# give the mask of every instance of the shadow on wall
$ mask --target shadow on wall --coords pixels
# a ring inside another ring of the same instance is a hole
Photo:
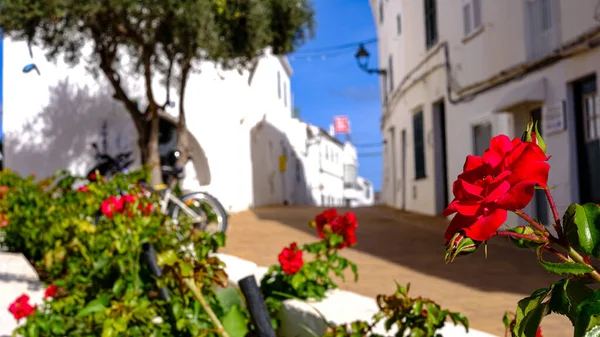
[[[251,129],[250,136],[252,171],[253,203],[254,207],[266,205],[280,205],[284,204],[297,205],[313,205],[314,201],[310,188],[307,182],[304,166],[299,154],[293,148],[287,136],[264,118]],[[286,156],[285,172],[280,172],[280,156]]]
[[[98,142],[102,150],[103,144],[100,136],[103,125],[106,125],[106,148],[108,153],[113,155],[119,152],[133,150],[137,155],[136,136],[135,128],[129,116],[112,96],[106,87],[94,93],[86,87],[77,87],[66,78],[50,89],[50,100],[47,106],[34,117],[29,119],[19,130],[4,134],[5,167],[24,175],[35,172],[38,177],[46,177],[52,175],[58,170],[67,169],[76,174],[84,174],[94,162],[94,153],[91,147],[91,142]],[[19,113],[16,111],[8,113]]]

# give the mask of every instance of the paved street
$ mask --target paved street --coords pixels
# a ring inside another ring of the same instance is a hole
[[[501,318],[504,310],[515,310],[517,301],[539,288],[544,287],[557,278],[547,273],[536,263],[534,253],[517,249],[500,239],[494,240],[488,245],[488,258],[485,260],[483,249],[473,255],[460,258],[449,266],[444,263],[443,233],[446,226],[446,220],[442,218],[432,218],[379,207],[354,209],[359,222],[357,246],[345,252],[345,256],[358,264],[360,277],[358,283],[346,282],[340,287],[372,297],[379,293],[391,293],[394,289],[394,279],[400,283],[411,282],[411,294],[432,298],[446,308],[467,314],[473,328],[498,335],[505,336]],[[282,247],[293,241],[303,243],[316,239],[315,231],[306,224],[322,209],[314,207],[290,207],[261,208],[232,215],[227,244],[224,252],[250,260],[264,267],[277,262],[277,255]],[[545,337],[563,337],[572,335],[572,327],[568,319],[554,315],[546,318],[543,325]]]

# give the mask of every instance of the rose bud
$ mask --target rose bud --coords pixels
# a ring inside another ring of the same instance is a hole
[[[545,242],[545,239],[541,237],[538,237],[539,240],[529,239],[522,238],[510,237],[510,239],[517,247],[522,248],[533,248],[537,247],[540,243]],[[506,231],[515,233],[519,234],[530,235],[537,235],[533,228],[526,226],[518,226],[513,228],[507,229]]]
[[[528,123],[526,130],[523,134],[521,138],[522,141],[527,142],[531,142],[539,146],[541,150],[545,153],[546,153],[546,146],[545,142],[539,132],[538,127],[538,122],[536,121],[535,123],[533,122]]]
[[[458,232],[452,237],[452,239],[446,243],[446,250],[445,261],[446,263],[453,262],[456,257],[462,255],[467,255],[472,253],[476,251],[481,242],[473,240],[465,236],[462,233]]]

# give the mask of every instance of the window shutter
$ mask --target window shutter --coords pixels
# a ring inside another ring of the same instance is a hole
[[[469,3],[468,2],[463,5],[463,21],[464,35],[467,36],[471,31],[471,7]]]
[[[473,29],[476,29],[482,26],[482,15],[481,0],[472,0],[473,24]]]

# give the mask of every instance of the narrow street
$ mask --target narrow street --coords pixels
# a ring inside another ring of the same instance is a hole
[[[505,336],[501,318],[505,310],[514,311],[519,300],[537,289],[548,286],[556,277],[546,272],[536,262],[534,252],[518,249],[502,239],[496,239],[488,244],[488,258],[485,258],[483,249],[472,255],[458,258],[454,263],[446,265],[444,261],[443,233],[447,224],[446,219],[422,216],[381,207],[353,209],[359,221],[359,227],[357,233],[358,243],[355,247],[344,252],[345,256],[359,266],[359,282],[353,283],[349,280],[340,284],[341,288],[372,297],[380,293],[392,293],[395,287],[394,280],[402,284],[411,282],[411,295],[427,297],[439,303],[445,308],[463,313],[468,317],[473,328],[501,336]],[[254,262],[264,267],[278,262],[277,257],[282,247],[294,241],[302,244],[316,239],[315,231],[308,226],[308,222],[323,209],[315,207],[290,207],[261,208],[232,215],[225,252]],[[545,337],[563,337],[572,335],[572,327],[567,318],[553,315],[547,317],[542,325]]]

